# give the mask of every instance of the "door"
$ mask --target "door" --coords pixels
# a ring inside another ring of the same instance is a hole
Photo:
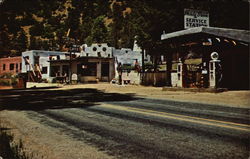
[[[108,83],[109,79],[109,71],[110,73],[109,63],[107,62],[103,62],[101,65],[101,77],[102,81],[107,81]]]

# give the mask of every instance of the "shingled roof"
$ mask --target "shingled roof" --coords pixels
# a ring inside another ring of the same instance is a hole
[[[192,28],[185,30],[175,32],[161,35],[161,40],[165,40],[170,39],[196,34],[206,34],[221,37],[228,38],[234,40],[250,43],[250,32],[249,30],[245,30],[231,29],[226,28],[208,27],[195,27],[197,28]]]

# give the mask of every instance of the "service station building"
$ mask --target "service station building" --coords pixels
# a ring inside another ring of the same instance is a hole
[[[209,27],[198,27],[166,34],[162,34],[161,39],[166,47],[165,54],[167,58],[167,85],[173,87],[196,88],[226,88],[232,90],[249,89],[249,44],[250,40],[249,38],[250,32],[245,30]]]

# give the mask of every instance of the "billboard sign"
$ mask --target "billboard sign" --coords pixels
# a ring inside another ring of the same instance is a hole
[[[206,26],[208,27],[209,25],[209,13],[206,11],[198,10],[188,9],[184,9],[184,28],[186,29],[195,27]]]

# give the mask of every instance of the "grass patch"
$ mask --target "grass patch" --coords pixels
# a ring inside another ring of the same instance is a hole
[[[23,150],[23,143],[20,139],[18,144],[17,144],[13,142],[13,135],[9,133],[8,132],[8,128],[6,128],[0,125],[0,157],[2,157],[4,159],[28,159],[32,158],[25,154],[25,152]]]

